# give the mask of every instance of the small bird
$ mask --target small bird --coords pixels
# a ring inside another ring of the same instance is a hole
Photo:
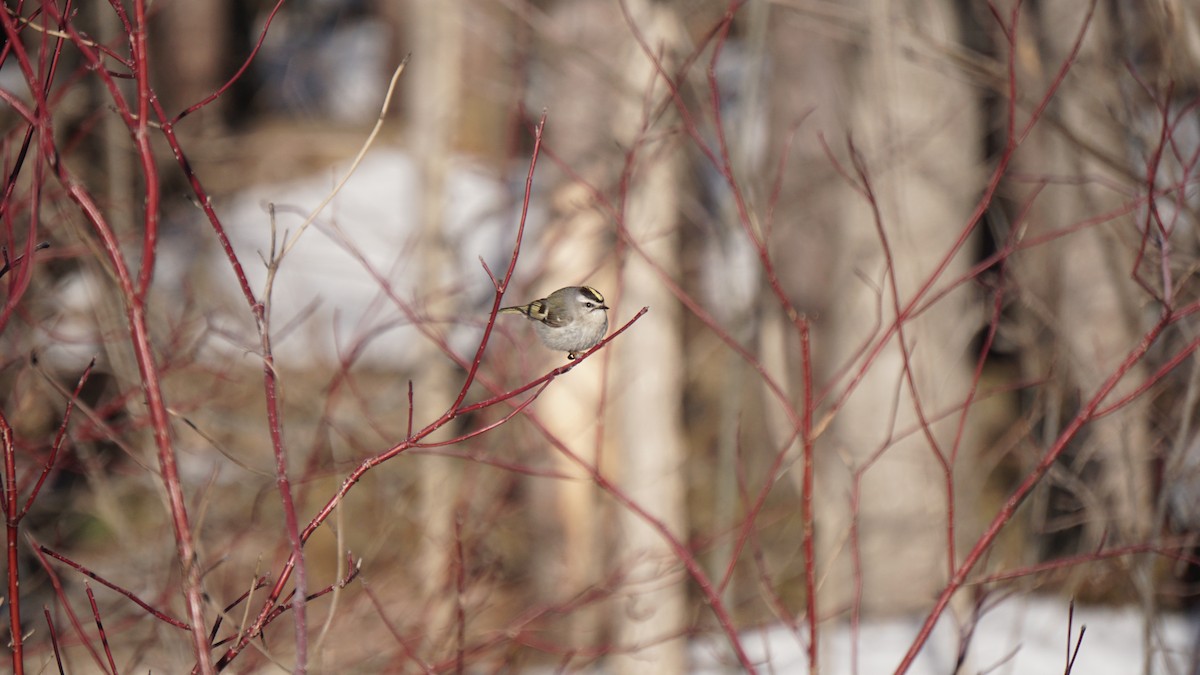
[[[534,329],[544,345],[550,349],[568,352],[568,359],[574,360],[578,354],[593,347],[603,339],[608,329],[607,307],[601,293],[590,286],[569,286],[555,291],[545,298],[536,300],[524,305],[501,308],[498,313],[520,313],[535,322]]]

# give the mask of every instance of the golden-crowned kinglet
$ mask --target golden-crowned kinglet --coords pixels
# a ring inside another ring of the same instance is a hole
[[[545,346],[551,349],[568,352],[568,359],[574,360],[578,353],[590,349],[602,340],[608,329],[607,307],[601,293],[589,286],[572,286],[559,289],[545,298],[535,300],[525,305],[501,308],[498,313],[520,313],[535,322],[534,329]]]

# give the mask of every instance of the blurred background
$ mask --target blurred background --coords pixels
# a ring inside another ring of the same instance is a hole
[[[894,669],[941,598],[950,601],[938,647],[922,654],[927,672],[971,672],[1014,657],[971,630],[1010,595],[1136,609],[1136,638],[1122,648],[1144,672],[1195,672],[1188,616],[1196,596],[1195,531],[1200,522],[1195,309],[1200,10],[1191,2],[694,0],[158,0],[146,15],[151,85],[187,158],[184,166],[160,134],[152,140],[162,192],[158,257],[147,308],[212,621],[235,631],[247,607],[233,604],[259,574],[273,580],[289,552],[263,394],[263,343],[230,255],[268,308],[292,490],[301,527],[330,500],[351,470],[437,419],[453,405],[478,348],[523,221],[523,239],[503,305],[525,303],[563,286],[589,284],[606,295],[614,330],[650,308],[609,345],[553,381],[526,409],[502,402],[440,424],[426,442],[368,471],[305,548],[309,591],[332,590],[307,604],[307,668],[319,672],[737,672],[748,667],[737,636],[770,626],[780,635],[752,659],[792,672],[870,669],[857,655],[887,653],[876,668]],[[6,252],[50,242],[9,275],[1,396],[22,476],[35,476],[53,448],[67,399],[87,364],[96,359],[48,483],[21,528],[25,616],[44,604],[63,626],[71,604],[87,615],[82,575],[58,563],[59,592],[33,551],[39,543],[181,617],[178,563],[122,300],[96,236],[60,184],[21,165],[31,78],[9,49],[3,64]],[[21,42],[42,74],[51,60],[47,40],[73,26],[48,98],[57,154],[117,230],[128,259],[143,260],[147,182],[113,96],[133,97],[127,65],[107,55],[113,89],[80,57],[80,39],[129,57],[119,2],[59,8],[7,6],[6,45]],[[121,669],[177,672],[194,662],[182,634],[107,590],[100,602]],[[513,389],[567,362],[539,345],[526,320],[497,318],[467,403]],[[298,660],[289,613],[233,662],[236,672],[292,671]],[[104,667],[81,647],[96,636],[80,628],[63,644],[73,673]],[[900,637],[868,643],[836,631],[897,617]],[[230,242],[226,252],[200,204],[207,197]],[[526,199],[535,128],[544,115],[545,131]],[[49,664],[50,645],[35,634],[28,649]]]

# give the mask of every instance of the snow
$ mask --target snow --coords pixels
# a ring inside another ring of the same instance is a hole
[[[967,625],[945,615],[908,673],[915,675],[947,675],[951,673],[1005,675],[1064,673],[1067,656],[1068,600],[1035,596],[1010,598],[985,611],[970,639],[965,667],[955,672],[959,643]],[[1143,672],[1143,662],[1147,651],[1145,622],[1138,609],[1075,606],[1071,635],[1072,647],[1078,642],[1081,629],[1086,628],[1072,673],[1083,675],[1126,675]],[[918,632],[923,616],[895,619],[862,621],[855,649],[847,622],[822,625],[821,672],[827,675],[893,673]],[[742,635],[743,644],[750,658],[761,665],[760,671],[792,675],[807,674],[806,629],[798,637],[785,627],[772,627]],[[1195,631],[1186,618],[1177,614],[1164,614],[1150,632],[1151,674],[1190,674],[1191,646]],[[738,672],[724,640],[717,635],[692,645],[692,674],[714,675]],[[853,667],[850,655],[857,653],[857,672]]]

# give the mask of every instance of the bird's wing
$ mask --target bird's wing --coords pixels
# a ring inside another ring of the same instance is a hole
[[[562,327],[568,323],[568,318],[564,313],[553,311],[548,308],[547,304],[541,301],[531,303],[537,307],[531,306],[531,311],[530,316],[552,327]]]

